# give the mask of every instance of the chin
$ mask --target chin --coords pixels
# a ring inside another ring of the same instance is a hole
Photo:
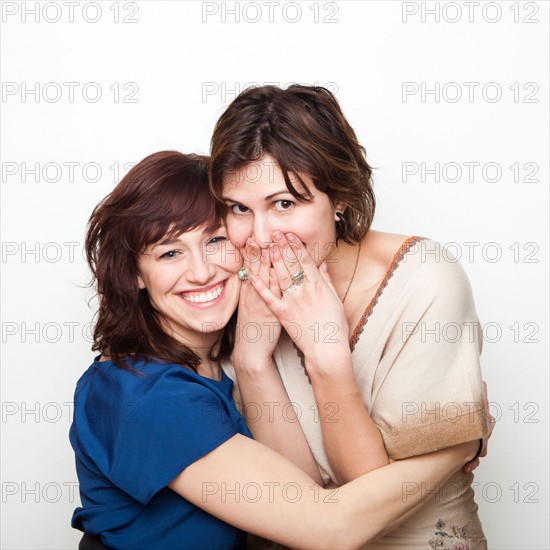
[[[222,314],[207,320],[204,324],[202,332],[207,333],[215,332],[216,330],[223,329],[229,321],[232,315],[232,311],[230,314],[229,312],[224,315],[222,312]],[[219,327],[217,329],[214,327]]]

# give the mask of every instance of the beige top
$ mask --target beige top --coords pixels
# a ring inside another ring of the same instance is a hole
[[[389,455],[395,460],[426,453],[485,436],[487,431],[479,357],[482,346],[482,336],[468,279],[459,264],[438,242],[411,236],[396,253],[381,284],[354,331],[350,342],[355,373],[363,399],[374,421],[381,431]],[[368,548],[455,548],[459,550],[486,549],[486,542],[479,521],[471,487],[473,475],[457,472],[423,508],[398,529]],[[280,341],[274,355],[279,372],[290,399],[295,405],[301,425],[326,484],[332,484],[335,477],[325,454],[313,391],[292,341],[285,335]],[[333,417],[337,418],[337,405]]]

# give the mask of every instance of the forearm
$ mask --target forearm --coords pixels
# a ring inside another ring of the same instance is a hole
[[[351,356],[344,358],[337,377],[320,369],[318,365],[312,370],[311,381],[319,412],[325,452],[339,484],[346,483],[368,472],[389,464],[389,460],[380,431],[369,415],[356,382],[351,363]]]
[[[478,443],[474,441],[454,446],[437,452],[401,460],[372,472],[347,485],[340,487],[338,495],[343,499],[347,499],[349,489],[354,489],[359,481],[363,486],[364,492],[360,502],[368,502],[368,504],[357,506],[358,500],[352,506],[355,517],[352,521],[353,526],[357,522],[366,521],[370,524],[369,541],[393,530],[429,500],[433,495],[449,478],[475,455]],[[357,543],[350,546],[360,546],[366,543],[360,538],[365,534],[357,532]]]
[[[257,362],[253,365],[245,365],[243,361],[235,361],[235,370],[243,404],[243,415],[255,439],[286,457],[303,470],[318,483],[322,482],[318,467],[307,442],[293,406],[283,385],[272,361]]]
[[[395,526],[431,492],[474,455],[478,443],[466,444],[434,453],[397,462],[369,473],[335,491],[321,488],[296,466],[255,441],[237,435],[184,470],[169,486],[182,496],[213,515],[244,530],[294,548],[360,548]],[[251,486],[255,488],[254,498],[227,497],[224,490],[225,486],[242,488]]]

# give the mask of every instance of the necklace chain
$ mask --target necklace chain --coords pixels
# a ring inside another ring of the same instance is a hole
[[[344,303],[346,299],[354,279],[357,270],[359,259],[361,248],[361,241],[359,241],[359,243],[355,264],[354,269],[350,280],[345,293],[342,299],[342,304]]]

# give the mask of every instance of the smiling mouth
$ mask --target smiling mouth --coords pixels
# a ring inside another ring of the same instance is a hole
[[[221,296],[225,287],[226,281],[219,284],[205,292],[186,292],[180,294],[183,299],[188,302],[193,303],[202,304],[212,302]]]

